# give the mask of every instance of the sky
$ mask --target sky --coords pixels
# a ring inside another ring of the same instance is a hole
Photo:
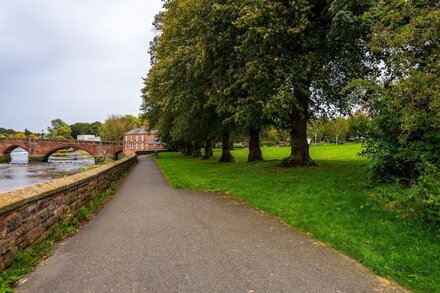
[[[141,103],[140,90],[149,67],[148,47],[155,34],[152,24],[154,16],[161,10],[161,0],[0,0],[0,127],[9,128],[22,131],[26,128],[35,132],[40,132],[48,127],[52,119],[59,118],[67,123],[104,121],[109,114],[129,114],[138,115]]]

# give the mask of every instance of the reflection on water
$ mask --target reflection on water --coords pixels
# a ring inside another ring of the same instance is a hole
[[[48,163],[44,163],[28,164],[28,154],[24,149],[18,148],[11,152],[11,164],[0,164],[0,193],[9,191],[26,186],[77,173],[81,167],[93,165],[95,162],[92,156],[80,151],[72,151],[57,153],[51,156]]]

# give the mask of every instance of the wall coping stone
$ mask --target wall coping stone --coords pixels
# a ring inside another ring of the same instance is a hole
[[[102,173],[118,166],[129,160],[134,159],[135,155],[131,157],[125,157],[119,160],[97,167],[87,171],[69,176],[40,183],[21,188],[8,192],[0,194],[0,215],[3,214],[27,204],[60,192],[81,184],[82,183],[99,176]]]

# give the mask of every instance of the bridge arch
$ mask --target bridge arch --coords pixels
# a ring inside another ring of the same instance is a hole
[[[14,150],[18,148],[22,148],[23,149],[27,152],[29,153],[28,146],[24,144],[17,143],[13,143],[15,144],[8,145],[3,151],[2,155],[10,155],[10,153]]]
[[[48,162],[49,159],[51,155],[52,155],[58,151],[71,148],[77,150],[81,150],[87,152],[90,156],[94,158],[94,159],[96,163],[97,158],[96,157],[93,153],[93,151],[86,149],[88,148],[81,147],[74,145],[64,145],[62,146],[56,147],[51,149],[43,155],[42,160],[44,162]]]
[[[116,151],[113,155],[112,157],[115,161],[120,159],[120,155],[123,155],[123,149]]]

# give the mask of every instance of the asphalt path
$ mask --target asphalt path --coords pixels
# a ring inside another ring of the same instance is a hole
[[[401,288],[373,274],[352,260],[288,227],[278,220],[228,197],[219,194],[176,190],[170,187],[154,162],[147,157],[140,157],[139,162],[126,178],[114,197],[81,231],[59,244],[53,255],[39,265],[33,273],[21,281],[15,292],[233,292],[403,292]]]

